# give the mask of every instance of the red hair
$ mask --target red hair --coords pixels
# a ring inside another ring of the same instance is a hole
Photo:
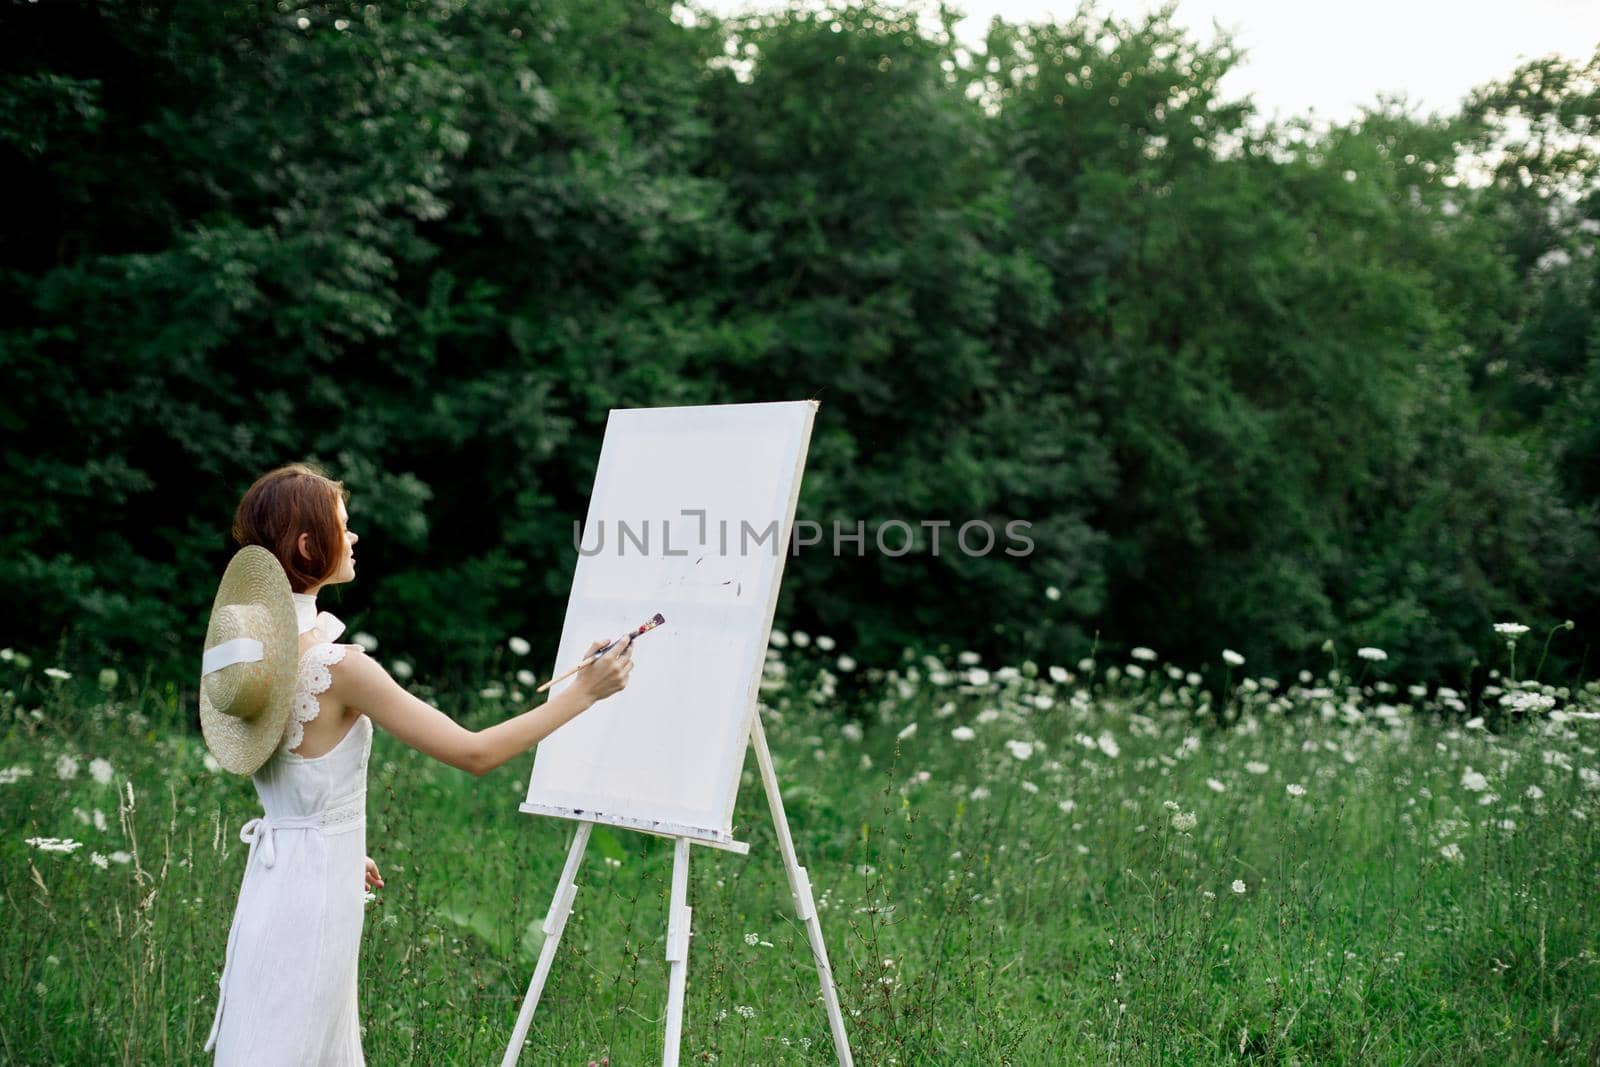
[[[309,464],[291,463],[263,474],[245,493],[237,509],[231,533],[240,547],[258,545],[272,552],[284,568],[294,592],[304,592],[334,577],[342,560],[345,540],[338,512],[339,501],[350,497],[342,482],[333,479]],[[298,543],[302,532],[310,535],[307,554],[299,552]]]

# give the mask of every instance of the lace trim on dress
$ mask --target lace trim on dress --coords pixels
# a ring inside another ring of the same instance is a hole
[[[291,714],[284,738],[279,748],[280,753],[292,756],[303,740],[304,725],[317,717],[321,708],[317,697],[332,685],[332,677],[328,668],[342,660],[348,646],[328,643],[313,645],[302,654]]]
[[[323,812],[321,818],[322,829],[327,833],[335,833],[354,829],[365,822],[366,789],[362,789],[344,800],[336,802]]]

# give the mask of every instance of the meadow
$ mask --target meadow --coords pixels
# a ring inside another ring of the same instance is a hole
[[[1391,683],[1382,651],[1335,654],[1289,678],[1256,677],[1234,653],[1200,669],[1166,662],[1153,650],[1064,664],[982,664],[973,653],[906,653],[894,666],[861,666],[828,638],[775,632],[761,691],[765,721],[800,859],[810,870],[858,1064],[1281,1063],[1594,1063],[1600,1056],[1600,681],[1569,691],[1516,676],[1537,638],[1503,626],[1505,666],[1479,694]],[[247,782],[216,771],[176,689],[105,672],[84,678],[9,649],[0,655],[1,954],[0,1059],[17,1064],[201,1063],[245,855],[237,830],[260,809]],[[532,755],[478,779],[431,761],[380,732],[370,762],[367,844],[387,883],[367,905],[360,992],[366,1056],[374,1064],[498,1063],[539,948],[540,929],[572,826],[517,813]],[[694,922],[683,1043],[684,1063],[832,1063],[832,1049],[803,929],[795,919],[753,759],[748,761],[736,825],[750,856],[694,850],[690,894]],[[521,1062],[531,1064],[646,1064],[660,1059],[670,841],[598,827],[581,873],[577,902]],[[532,666],[514,638],[470,695],[414,690],[477,727],[525,708]]]

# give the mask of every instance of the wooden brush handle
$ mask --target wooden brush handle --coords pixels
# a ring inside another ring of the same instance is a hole
[[[536,689],[536,693],[543,693],[552,686],[591,664],[606,653],[619,642],[611,641],[565,672],[541,685]],[[665,620],[662,614],[658,613],[634,631],[619,640],[633,639],[663,624]]]

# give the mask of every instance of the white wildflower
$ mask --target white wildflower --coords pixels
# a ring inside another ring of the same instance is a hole
[[[49,837],[32,837],[26,839],[26,843],[45,852],[50,852],[70,854],[77,849],[83,847],[83,843],[70,839],[61,839]]]
[[[1139,646],[1132,649],[1130,654],[1133,658],[1148,662],[1153,662],[1158,658],[1157,653],[1151,649],[1143,646]]]
[[[105,855],[97,852],[92,852],[90,857],[90,862],[96,867],[100,869],[107,869],[109,861]]]
[[[355,633],[351,639],[367,653],[373,653],[378,647],[378,640],[372,635],[364,631],[360,631]]]
[[[1506,693],[1500,697],[1500,704],[1513,710],[1531,713],[1539,713],[1551,710],[1556,705],[1556,697],[1541,693],[1518,691]]]
[[[841,654],[836,661],[839,670],[845,673],[849,673],[855,670],[857,666],[857,661],[848,655]]]
[[[955,740],[963,742],[971,741],[975,739],[976,735],[975,731],[969,726],[958,726],[951,730],[951,735]]]
[[[791,635],[791,640],[795,647],[800,648],[804,648],[809,646],[811,639],[807,632],[799,630],[794,630]]]
[[[844,739],[853,743],[860,743],[864,738],[864,731],[860,724],[853,722],[847,722],[841,726],[840,731],[841,735]]]
[[[1484,775],[1474,770],[1469,766],[1464,770],[1461,780],[1461,785],[1469,791],[1481,792],[1488,788],[1488,783]]]
[[[1053,601],[1058,601],[1061,595],[1059,588],[1053,585],[1045,588],[1045,595],[1048,600]]]
[[[1231,884],[1231,891],[1237,894],[1242,894],[1246,892],[1247,888],[1246,884],[1243,880],[1235,879]]]
[[[413,674],[413,667],[409,662],[402,660],[393,660],[390,665],[390,672],[397,679],[403,681],[409,680]]]
[[[1229,648],[1222,651],[1222,658],[1229,664],[1233,666],[1240,666],[1244,664],[1245,660],[1243,656]]]
[[[59,780],[71,780],[77,777],[79,770],[79,760],[70,755],[64,754],[57,758],[55,765],[55,772]]]
[[[100,784],[110,784],[114,775],[114,770],[112,764],[104,758],[96,757],[89,765],[90,775]]]
[[[1006,740],[1005,746],[1012,756],[1019,761],[1027,761],[1033,753],[1034,746],[1027,742],[1016,740]]]
[[[33,773],[32,769],[22,766],[14,766],[0,770],[0,785],[12,785],[23,777],[31,776]]]
[[[769,636],[769,644],[773,647],[781,649],[785,647],[790,643],[787,635],[783,631],[774,629]]]
[[[527,687],[531,687],[535,685],[537,681],[535,674],[531,671],[527,669],[521,669],[516,672],[515,677],[519,684]]]
[[[1270,769],[1268,764],[1258,761],[1250,761],[1245,764],[1245,770],[1250,773],[1256,775],[1262,775],[1267,773]]]
[[[1051,680],[1056,683],[1064,683],[1068,681],[1070,676],[1068,671],[1065,668],[1058,665],[1051,665],[1048,669],[1048,674]]]
[[[1507,622],[1494,624],[1494,628],[1497,633],[1508,636],[1515,637],[1527,632],[1529,628],[1525,625],[1513,622]]]
[[[916,733],[918,725],[917,722],[913,721],[903,728],[897,734],[897,739],[902,740],[908,739]]]
[[[1454,862],[1461,862],[1463,858],[1463,854],[1459,844],[1453,842],[1443,846],[1440,850],[1441,855],[1447,860]]]
[[[1305,787],[1298,783],[1291,783],[1286,786],[1286,790],[1291,796],[1300,797],[1305,795],[1306,791]]]
[[[1213,791],[1219,793],[1225,792],[1227,787],[1222,782],[1215,778],[1207,778],[1205,784]]]
[[[1387,652],[1382,649],[1371,646],[1358,648],[1356,654],[1359,658],[1373,662],[1382,662],[1388,658]]]
[[[836,646],[835,639],[827,635],[818,635],[815,640],[816,647],[820,650],[826,652],[831,652]]]
[[[60,681],[69,680],[72,676],[70,672],[56,667],[49,667],[44,669],[44,674],[53,679]]]
[[[1172,815],[1171,822],[1174,829],[1181,832],[1190,832],[1197,826],[1197,816],[1194,811],[1189,812],[1177,812]]]
[[[1109,731],[1101,733],[1095,742],[1100,751],[1110,758],[1116,758],[1120,753],[1120,748],[1114,736]]]

